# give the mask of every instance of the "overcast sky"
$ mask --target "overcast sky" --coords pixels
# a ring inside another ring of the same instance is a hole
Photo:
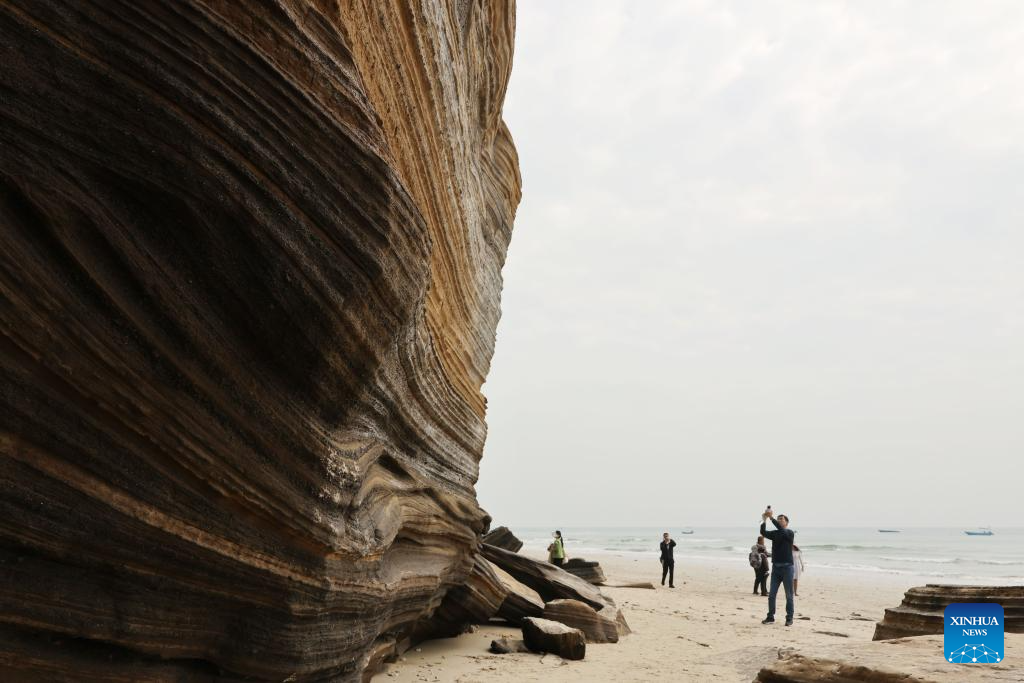
[[[505,114],[519,151],[524,188],[507,264],[496,355],[487,384],[489,435],[478,484],[479,500],[500,525],[728,525],[752,522],[766,503],[792,515],[795,525],[1024,525],[1024,2],[642,2],[518,0],[516,51]]]

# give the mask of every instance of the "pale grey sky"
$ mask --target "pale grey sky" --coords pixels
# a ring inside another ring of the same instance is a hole
[[[490,432],[477,491],[499,525],[725,525],[751,522],[767,502],[793,516],[795,525],[1024,525],[1024,78],[1024,2],[699,2],[519,0],[515,62],[504,114],[519,149],[524,189],[507,265],[496,355],[487,385]]]

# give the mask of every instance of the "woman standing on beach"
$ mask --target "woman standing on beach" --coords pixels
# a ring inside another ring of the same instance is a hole
[[[565,559],[565,551],[562,536],[560,530],[556,530],[553,535],[554,539],[552,543],[548,545],[549,558],[549,562],[557,566],[562,566]]]
[[[798,581],[804,569],[804,564],[802,558],[802,553],[797,545],[793,545],[794,572],[793,591],[795,596],[798,596]]]

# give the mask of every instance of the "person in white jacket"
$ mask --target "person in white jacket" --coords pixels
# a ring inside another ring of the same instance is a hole
[[[804,570],[804,563],[802,557],[802,553],[797,545],[793,544],[794,573],[794,579],[793,583],[794,595],[798,596],[798,582],[800,577]]]

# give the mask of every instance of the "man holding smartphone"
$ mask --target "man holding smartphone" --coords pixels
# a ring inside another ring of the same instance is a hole
[[[795,534],[789,527],[789,518],[785,515],[779,515],[777,519],[769,505],[763,514],[760,529],[761,535],[772,541],[772,566],[767,618],[762,621],[763,624],[772,624],[775,620],[777,594],[780,584],[784,587],[786,598],[786,626],[792,626],[795,608],[793,593],[794,570],[793,545]],[[771,519],[776,530],[766,530],[765,519]]]
[[[664,586],[666,576],[668,576],[670,588],[674,588],[674,549],[677,544],[670,537],[669,533],[665,531],[660,547],[661,554],[660,559],[663,568],[661,584]]]

